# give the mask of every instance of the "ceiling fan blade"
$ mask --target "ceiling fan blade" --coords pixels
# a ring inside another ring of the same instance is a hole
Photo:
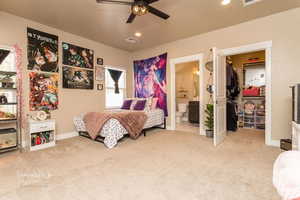
[[[102,3],[111,4],[115,4],[126,5],[131,6],[132,4],[132,2],[119,1],[111,0],[96,0],[97,3]]]
[[[146,0],[144,1],[148,3],[146,4],[151,4],[160,0]]]
[[[131,13],[126,23],[132,23],[136,16],[135,14]]]
[[[161,18],[165,19],[165,20],[169,18],[170,16],[163,12],[153,7],[148,5],[147,7],[149,12]]]

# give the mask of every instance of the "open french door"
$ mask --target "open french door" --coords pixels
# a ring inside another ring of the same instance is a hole
[[[221,56],[217,48],[213,48],[213,88],[214,88],[213,92],[214,114],[214,145],[216,146],[223,142],[227,134],[226,119],[226,56]]]

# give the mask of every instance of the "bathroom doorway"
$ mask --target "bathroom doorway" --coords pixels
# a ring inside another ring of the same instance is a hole
[[[170,114],[171,118],[171,130],[176,130],[184,132],[192,132],[197,134],[204,135],[205,134],[203,124],[204,107],[203,105],[204,93],[204,89],[201,88],[204,86],[204,81],[203,76],[204,72],[203,63],[203,56],[204,55],[200,54],[190,56],[173,59],[171,59],[171,110]]]
[[[198,133],[199,131],[200,118],[199,114],[200,106],[199,95],[200,78],[199,65],[199,61],[190,61],[192,62],[179,63],[175,65],[175,69],[176,77],[175,75],[176,99],[176,130],[180,131]]]

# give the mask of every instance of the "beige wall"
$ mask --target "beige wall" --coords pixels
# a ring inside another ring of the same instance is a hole
[[[289,88],[290,85],[300,82],[300,46],[300,27],[297,25],[300,24],[300,8],[298,8],[274,15],[244,23],[223,29],[218,30],[162,45],[153,48],[140,51],[134,53],[133,58],[138,59],[146,58],[160,54],[164,52],[168,52],[168,59],[191,55],[204,52],[207,57],[210,47],[216,47],[222,49],[271,40],[273,41],[272,56],[272,138],[277,140],[281,138],[290,137],[291,133],[291,92]],[[170,80],[170,73],[168,73],[167,79]],[[168,85],[168,92],[170,92],[170,85]],[[205,81],[208,77],[206,72]],[[170,109],[170,98],[168,104]],[[201,22],[197,25],[201,26]]]
[[[107,46],[90,40],[43,25],[18,17],[1,12],[0,13],[0,45],[7,45],[11,46],[17,44],[22,50],[23,55],[22,60],[22,66],[24,79],[23,82],[23,94],[25,95],[24,106],[25,113],[29,114],[29,102],[28,98],[29,92],[29,80],[27,66],[27,27],[29,27],[42,31],[57,35],[59,36],[59,62],[60,70],[59,77],[60,75],[59,90],[59,109],[51,112],[57,123],[57,130],[59,134],[71,132],[75,130],[72,121],[73,116],[77,115],[83,112],[92,111],[100,111],[104,109],[105,104],[104,91],[96,91],[96,82],[93,90],[63,89],[62,86],[62,72],[61,68],[62,64],[62,55],[61,42],[67,42],[91,49],[95,51],[95,57],[100,57],[104,58],[104,64],[118,67],[122,67],[125,69],[130,69],[130,71],[127,75],[128,79],[127,87],[129,88],[128,95],[131,96],[132,86],[132,78],[130,53]]]
[[[104,58],[105,64],[116,66],[121,66],[128,69],[127,78],[128,97],[132,95],[132,60],[151,57],[168,51],[168,58],[170,59],[204,52],[207,57],[210,48],[215,46],[221,49],[239,46],[258,42],[272,40],[273,42],[272,57],[272,139],[278,139],[290,136],[291,130],[290,124],[291,118],[291,93],[289,87],[291,85],[300,82],[300,69],[299,65],[300,61],[299,53],[300,35],[300,7],[289,11],[226,28],[165,44],[153,48],[131,53],[113,48],[90,40],[43,25],[21,18],[0,12],[0,45],[11,45],[18,44],[21,48],[23,52],[22,65],[25,78],[23,82],[24,86],[25,102],[24,106],[27,115],[29,109],[28,96],[29,86],[27,66],[27,45],[26,30],[27,26],[59,36],[60,44],[59,50],[61,64],[61,42],[65,41],[95,50],[95,56]],[[91,91],[85,90],[78,90],[62,89],[60,79],[59,98],[60,103],[58,111],[53,111],[53,116],[57,119],[58,134],[74,131],[72,121],[72,117],[82,112],[100,110],[104,109],[104,93],[96,90]],[[206,72],[204,79],[208,80],[208,73]],[[167,79],[170,80],[170,73],[167,73]],[[170,85],[168,85],[168,92],[170,92]],[[170,108],[170,99],[168,102]]]

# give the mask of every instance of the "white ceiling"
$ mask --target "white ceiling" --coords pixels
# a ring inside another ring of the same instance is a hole
[[[29,19],[75,34],[121,49],[132,51],[148,48],[161,44],[202,33],[244,22],[250,20],[283,11],[300,6],[300,0],[266,0],[248,7],[243,7],[242,0],[232,0],[232,4],[225,6],[221,6],[221,0],[161,0],[151,5],[163,11],[172,16],[166,21],[150,14],[139,17],[131,24],[125,24],[130,12],[130,7],[119,5],[97,4],[95,0],[0,0],[0,10]],[[134,35],[137,30],[143,34],[138,43],[134,44],[127,43],[125,39]]]

